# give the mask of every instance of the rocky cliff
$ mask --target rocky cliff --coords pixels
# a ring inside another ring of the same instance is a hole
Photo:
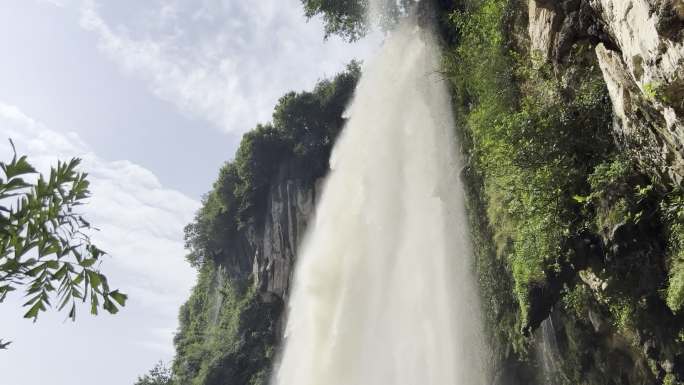
[[[285,163],[281,168],[277,177],[272,181],[266,208],[266,217],[263,221],[264,225],[261,229],[252,228],[248,231],[252,254],[253,266],[252,275],[255,280],[255,284],[261,292],[271,293],[286,301],[288,296],[291,275],[297,251],[305,232],[306,226],[312,218],[314,213],[316,200],[320,184],[318,180],[309,180],[298,177],[292,166]],[[243,258],[249,259],[249,255],[243,255]]]
[[[523,1],[464,1],[445,23],[452,26],[457,37],[448,54],[457,111],[464,116],[461,128],[471,162],[465,174],[471,188],[469,200],[489,332],[499,366],[494,381],[501,384],[545,383],[564,384],[672,384],[684,382],[684,320],[680,313],[678,273],[681,265],[684,212],[681,203],[684,168],[684,126],[682,122],[684,80],[684,3],[680,1],[613,0]],[[454,64],[481,62],[494,61],[478,71],[457,69]],[[496,78],[490,83],[472,79],[484,76]],[[486,52],[483,56],[472,53],[475,47]],[[497,165],[486,159],[497,158]]]
[[[289,287],[289,279],[297,250],[308,222],[313,215],[317,190],[317,182],[302,175],[292,161],[278,166],[278,170],[268,183],[267,193],[259,204],[262,208],[256,217],[238,231],[231,240],[231,244],[216,261],[220,266],[224,266],[227,278],[236,282],[249,282],[260,292],[272,294],[282,299],[286,299]]]
[[[621,0],[581,1],[577,0],[555,1],[531,0],[529,4],[529,32],[532,51],[538,53],[546,60],[561,62],[566,59],[573,45],[583,41],[589,41],[594,48],[609,91],[616,119],[615,130],[619,143],[627,150],[633,152],[648,169],[673,183],[681,184],[684,177],[684,124],[682,118],[684,110],[684,3],[680,0]]]
[[[181,330],[176,338],[178,354],[175,363],[175,371],[180,381],[188,383],[215,384],[237,383],[242,384],[266,384],[278,343],[282,337],[284,310],[296,251],[301,241],[306,225],[313,215],[316,193],[316,183],[298,175],[291,164],[283,164],[271,181],[263,212],[264,217],[240,230],[233,239],[233,244],[241,246],[231,248],[225,259],[219,259],[205,266],[200,273],[200,281],[191,298],[181,311]],[[193,352],[189,345],[193,343],[201,347],[200,352]],[[201,297],[202,301],[194,301],[194,296]]]
[[[179,317],[180,326],[175,339],[176,353],[173,368],[176,383],[186,385],[267,384],[272,364],[282,337],[285,305],[287,301],[293,265],[307,225],[313,216],[320,183],[326,172],[332,144],[344,123],[343,112],[351,97],[360,72],[358,64],[352,62],[346,70],[332,79],[321,81],[312,92],[290,93],[281,98],[275,110],[272,123],[258,126],[244,136],[234,160],[224,165],[211,191],[206,195],[193,223],[186,227],[188,261],[199,269],[198,281],[189,299],[181,309]]]
[[[503,385],[530,384],[684,384],[684,192],[684,2],[677,0],[433,0],[437,11],[430,21],[438,23],[444,46],[444,76],[450,81],[466,165],[461,174],[466,182],[477,273],[482,295],[485,326],[492,349],[492,383]],[[188,234],[191,261],[201,270],[197,286],[181,311],[174,374],[182,384],[266,384],[279,341],[293,264],[306,227],[313,215],[320,178],[325,174],[330,147],[343,124],[342,114],[359,73],[321,85],[312,93],[286,95],[276,109],[273,124],[247,135],[235,161],[225,168]]]
[[[614,118],[612,128],[616,145],[638,163],[638,168],[663,190],[681,187],[684,180],[684,21],[684,3],[680,0],[657,0],[546,1],[532,0],[528,2],[529,32],[532,50],[541,54],[543,60],[559,63],[567,60],[572,46],[587,41],[593,48],[611,99]],[[673,383],[684,380],[684,359],[679,341],[683,320],[670,310],[658,293],[666,288],[671,264],[667,239],[674,236],[663,229],[667,220],[659,217],[656,208],[645,209],[650,217],[632,224],[623,217],[615,227],[599,232],[602,251],[596,252],[588,268],[578,269],[579,285],[591,293],[591,300],[579,316],[589,320],[590,330],[581,330],[558,311],[553,311],[543,324],[538,337],[544,346],[559,339],[566,345],[557,349],[558,360],[545,360],[561,362],[575,354],[573,365],[585,364],[589,384],[594,371],[606,375],[602,381],[626,384]],[[633,325],[617,332],[609,329],[610,317],[601,316],[601,308],[611,307],[616,297],[606,293],[612,291],[630,293],[628,301],[635,301],[628,317],[642,318]],[[579,372],[583,370],[564,363],[554,365],[556,374],[568,378],[567,372]],[[573,338],[580,334],[590,353],[578,354],[568,343],[578,343]],[[645,180],[631,180],[632,188],[650,183]],[[619,287],[621,278],[637,287]],[[655,202],[663,197],[649,197]]]

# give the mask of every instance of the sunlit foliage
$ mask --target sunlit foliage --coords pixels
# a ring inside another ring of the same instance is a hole
[[[27,299],[24,305],[27,309],[23,317],[36,320],[41,312],[54,304],[60,310],[69,307],[69,318],[76,319],[76,301],[90,302],[92,315],[97,313],[100,306],[113,315],[126,301],[126,295],[110,288],[107,278],[98,270],[104,252],[91,242],[87,232],[92,226],[77,210],[89,197],[87,174],[76,171],[81,160],[75,158],[67,162],[60,162],[46,175],[39,174],[24,156],[19,157],[15,154],[9,162],[0,162],[2,173],[0,180],[0,302],[4,301],[10,292],[21,289]]]
[[[312,92],[291,92],[280,98],[273,115],[272,123],[259,125],[253,130],[244,135],[233,161],[226,162],[219,172],[219,176],[212,189],[203,199],[203,205],[196,215],[194,221],[185,228],[186,247],[189,251],[187,259],[193,266],[198,267],[207,259],[220,259],[222,255],[234,242],[238,230],[249,224],[258,224],[263,216],[264,203],[272,179],[276,177],[285,163],[292,165],[302,179],[313,180],[324,175],[328,168],[328,160],[332,146],[344,123],[343,113],[351,97],[360,73],[360,63],[352,62],[345,71],[330,80],[321,80]]]

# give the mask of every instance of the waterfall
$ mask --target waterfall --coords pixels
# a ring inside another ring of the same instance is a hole
[[[487,378],[484,362],[485,350],[481,331],[480,310],[474,278],[462,189],[458,175],[460,167],[449,95],[439,73],[440,51],[430,32],[407,20],[387,38],[378,56],[366,66],[348,113],[349,120],[331,156],[331,169],[318,205],[315,219],[305,239],[295,272],[282,356],[273,376],[274,385],[483,385]]]
[[[541,368],[545,383],[550,385],[561,382],[571,382],[563,373],[561,365],[563,359],[559,348],[555,330],[553,313],[541,323],[540,328],[537,332],[535,337],[537,348],[537,359],[541,364]]]

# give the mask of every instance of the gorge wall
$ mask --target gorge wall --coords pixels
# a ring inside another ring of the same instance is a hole
[[[681,207],[677,205],[677,217],[670,216],[672,196],[681,195],[684,172],[684,3],[678,0],[653,1],[640,0],[603,1],[530,1],[528,5],[530,44],[532,52],[538,52],[544,60],[558,64],[567,60],[574,45],[586,42],[593,48],[612,102],[613,117],[612,132],[618,151],[624,151],[645,179],[628,182],[625,187],[637,188],[649,186],[661,192],[642,198],[650,203],[640,211],[647,217],[634,220],[622,217],[612,228],[600,229],[595,235],[601,252],[594,252],[588,268],[577,269],[580,282],[591,292],[590,300],[581,312],[591,328],[582,341],[599,345],[593,353],[577,354],[569,345],[582,327],[554,309],[544,322],[539,336],[545,343],[558,339],[564,344],[557,355],[556,375],[566,380],[572,377],[568,372],[582,372],[576,368],[568,368],[567,358],[577,358],[571,365],[593,362],[594,369],[575,377],[587,381],[604,381],[616,383],[678,383],[684,380],[684,359],[682,348],[682,318],[677,314],[680,305],[674,301],[677,263],[681,256]],[[613,305],[610,290],[618,291],[629,309],[617,317],[623,324],[600,314]],[[599,205],[614,205],[614,197],[604,198]],[[634,288],[619,287],[623,278]]]
[[[683,3],[679,1],[580,1],[529,1],[467,1],[458,5],[445,24],[455,26],[453,47],[446,64],[454,86],[456,107],[462,117],[462,135],[471,140],[464,150],[472,161],[463,174],[470,182],[471,212],[483,294],[491,306],[484,309],[496,355],[498,384],[550,383],[555,384],[671,384],[684,382],[680,280],[683,230],[682,192],[684,133],[682,122],[684,59]],[[490,60],[479,69],[461,68]]]
[[[531,50],[540,54],[543,59],[558,62],[565,60],[573,44],[582,41],[588,41],[594,46],[611,98],[616,118],[615,130],[620,142],[635,154],[645,166],[673,183],[681,184],[684,173],[684,126],[682,122],[684,91],[684,3],[679,0],[626,0],[614,1],[605,0],[601,1],[529,1],[529,27]]]
[[[435,0],[436,16],[444,49],[443,74],[449,81],[466,165],[460,172],[466,184],[476,268],[483,301],[484,323],[491,349],[492,383],[504,385],[529,384],[684,384],[684,228],[684,122],[684,1],[672,0]],[[286,95],[276,109],[273,124],[247,135],[235,161],[225,167],[194,224],[188,230],[192,261],[200,270],[198,284],[181,311],[174,374],[182,385],[267,384],[273,359],[277,355],[293,263],[304,231],[314,212],[320,181],[327,171],[329,150],[344,122],[343,113],[358,77],[358,68],[307,93]]]
[[[275,109],[271,124],[260,125],[244,136],[234,160],[227,162],[221,170],[212,190],[206,194],[194,221],[186,227],[188,261],[199,269],[198,281],[189,299],[180,311],[178,332],[175,338],[176,354],[173,366],[174,379],[180,384],[267,384],[284,326],[284,305],[288,298],[291,273],[297,251],[306,227],[313,214],[322,178],[327,170],[332,145],[344,122],[343,113],[351,97],[360,73],[359,64],[351,63],[346,70],[329,80],[322,80],[311,92],[289,93],[282,97]]]
[[[233,383],[246,384],[267,384],[276,347],[282,336],[284,307],[289,289],[289,281],[296,251],[306,226],[313,213],[317,192],[315,183],[298,175],[291,164],[284,164],[271,181],[262,219],[240,230],[232,242],[240,247],[231,247],[222,258],[204,266],[200,273],[200,281],[194,290],[193,296],[181,310],[181,330],[176,337],[177,357],[174,365],[175,373],[184,383],[219,384]]]

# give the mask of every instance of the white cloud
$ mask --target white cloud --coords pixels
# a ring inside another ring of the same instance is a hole
[[[128,72],[145,80],[157,96],[174,104],[184,112],[206,120],[229,132],[241,133],[254,126],[256,122],[269,120],[272,109],[280,96],[291,89],[310,88],[320,77],[333,75],[342,69],[344,64],[356,56],[365,57],[378,43],[377,36],[353,46],[334,38],[324,43],[321,23],[317,19],[307,23],[299,0],[206,0],[195,2],[176,0],[159,0],[151,2],[119,23],[113,23],[103,16],[114,12],[89,0],[81,7],[81,26],[98,36],[100,49]]]
[[[53,131],[26,115],[17,107],[0,102],[0,138],[12,138],[19,154],[27,154],[31,163],[44,172],[59,159],[65,160],[75,156],[83,159],[81,170],[89,173],[92,196],[83,210],[85,215],[100,231],[93,233],[93,241],[110,254],[104,261],[102,268],[110,279],[112,285],[129,294],[130,304],[118,317],[129,318],[128,322],[122,321],[121,326],[135,322],[142,328],[149,328],[148,332],[142,329],[140,335],[145,339],[128,342],[148,346],[164,347],[164,352],[169,353],[172,349],[170,333],[159,333],[154,330],[175,329],[178,306],[186,299],[195,278],[194,272],[185,261],[183,245],[183,226],[191,220],[200,203],[178,192],[164,187],[153,173],[143,167],[128,161],[107,161],[97,156],[76,134]],[[7,160],[11,155],[11,148],[8,144],[0,144],[0,159]],[[152,313],[160,317],[148,317]]]
[[[4,138],[13,137],[19,151],[29,155],[32,162],[43,171],[57,160],[77,156],[84,158],[82,169],[90,173],[93,195],[85,214],[101,231],[94,235],[95,241],[111,255],[102,267],[112,284],[131,295],[128,306],[117,316],[89,317],[84,307],[75,324],[63,322],[65,314],[52,312],[44,315],[35,325],[21,318],[21,296],[17,295],[2,305],[0,313],[1,337],[14,340],[9,360],[0,357],[0,369],[4,382],[15,384],[71,383],[75,385],[87,385],[97,376],[103,385],[131,383],[159,359],[169,360],[172,355],[171,333],[176,328],[178,307],[187,297],[196,276],[183,259],[182,227],[190,220],[199,203],[161,184],[159,179],[146,168],[126,160],[110,161],[99,156],[100,151],[115,152],[122,141],[97,151],[77,135],[49,128],[37,121],[49,119],[52,128],[69,125],[79,129],[77,117],[71,116],[66,125],[52,118],[20,94],[5,97],[23,101],[22,107],[40,114],[41,119],[33,119],[14,106],[0,103],[0,160],[10,157],[10,147]],[[52,6],[65,8],[48,14],[64,17],[63,23],[69,23],[77,9],[84,34],[75,42],[61,43],[48,38],[45,43],[61,52],[65,47],[79,64],[97,66],[101,62],[90,60],[80,45],[96,40],[101,52],[131,77],[142,80],[143,87],[190,116],[204,120],[227,132],[240,133],[269,118],[277,98],[290,90],[310,89],[319,78],[334,75],[353,57],[365,58],[380,43],[377,37],[355,46],[333,39],[325,44],[322,40],[322,28],[319,21],[305,22],[299,0],[194,0],[102,1],[98,4],[91,0],[34,0]],[[99,73],[109,76],[109,72],[86,72],[81,73],[95,86],[108,85],[92,74]],[[27,45],[27,50],[53,52],[49,49]],[[57,67],[56,71],[70,70],[79,71],[79,67]],[[62,109],[61,100],[51,100],[55,109]],[[74,97],[64,88],[64,102]],[[150,147],[148,156],[164,152]],[[94,145],[95,141],[83,129],[82,134]],[[31,71],[32,66],[22,66],[21,71]],[[36,362],[41,363],[41,370],[33,370]],[[107,81],[122,81],[117,76]],[[93,93],[93,98],[107,94]],[[141,100],[132,94],[131,100]]]
[[[69,0],[35,0],[38,1],[40,3],[44,3],[61,8],[65,7],[66,3]]]

